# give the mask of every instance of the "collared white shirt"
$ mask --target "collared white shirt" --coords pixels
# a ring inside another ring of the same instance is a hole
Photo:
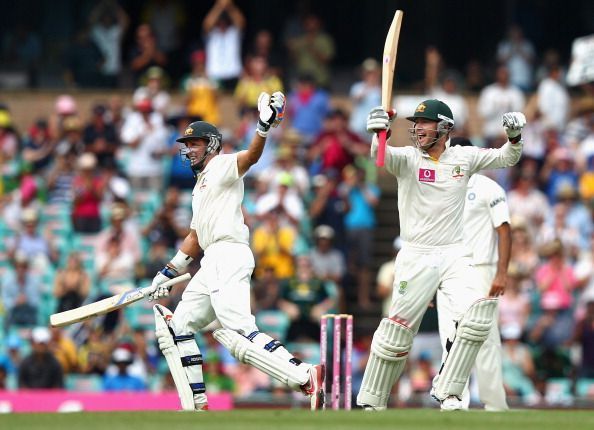
[[[473,250],[473,264],[495,264],[498,260],[498,236],[495,229],[505,223],[510,223],[510,216],[505,191],[500,185],[488,177],[475,173],[470,179],[468,183],[464,213],[464,242]]]
[[[482,169],[507,167],[515,165],[521,157],[522,143],[512,145],[509,141],[498,149],[486,149],[475,147],[450,146],[449,139],[439,161],[433,159],[425,152],[415,147],[386,147],[385,169],[398,178],[398,206],[400,222],[401,236],[404,241],[419,246],[441,246],[463,243],[463,215],[467,186],[470,176]],[[377,136],[373,136],[372,157],[377,150]]]
[[[197,231],[200,247],[204,250],[213,243],[220,241],[249,244],[249,231],[244,222],[241,206],[244,195],[244,186],[243,179],[239,176],[237,162],[237,153],[232,154],[221,154],[214,157],[199,175],[192,193],[192,209],[193,213],[190,227]]]

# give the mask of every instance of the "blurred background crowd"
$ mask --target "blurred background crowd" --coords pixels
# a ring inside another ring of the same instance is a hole
[[[367,111],[380,104],[381,66],[377,61],[383,41],[348,67],[334,65],[344,30],[332,32],[323,17],[309,2],[297,2],[293,13],[268,27],[261,15],[252,25],[245,13],[259,8],[248,1],[215,0],[197,14],[185,2],[155,0],[145,2],[87,1],[68,43],[63,46],[60,77],[55,82],[44,74],[45,44],[57,49],[31,22],[15,21],[3,35],[0,105],[0,389],[66,388],[72,390],[174,390],[165,362],[156,345],[151,303],[139,303],[121,311],[63,329],[48,329],[49,315],[149,283],[156,272],[169,260],[189,228],[194,178],[175,141],[188,123],[199,118],[217,125],[223,134],[223,153],[244,149],[254,134],[259,92],[284,91],[288,96],[286,121],[271,133],[263,156],[247,175],[244,211],[256,259],[252,306],[259,326],[308,361],[319,361],[319,319],[326,312],[347,312],[355,315],[354,390],[357,394],[373,332],[391,294],[394,257],[399,250],[396,184],[373,166],[365,126]],[[427,43],[415,55],[416,70],[403,78],[404,96],[397,85],[396,105],[403,118],[422,98],[433,97],[446,101],[455,115],[455,134],[470,137],[476,146],[497,147],[504,143],[500,116],[507,111],[524,111],[529,119],[524,135],[524,153],[518,167],[490,173],[507,191],[512,218],[513,245],[508,288],[500,303],[499,321],[503,344],[504,378],[511,405],[575,405],[594,398],[594,85],[566,87],[570,42],[557,46],[534,42],[511,19],[499,39],[481,47],[487,57],[460,64],[450,49]],[[238,401],[297,402],[258,370],[235,362],[206,331],[196,335],[204,356],[207,392],[231,391]],[[429,309],[405,373],[393,397],[394,404],[425,404],[441,356],[434,309]],[[9,88],[44,88],[44,82],[55,91],[27,93],[46,100],[44,112],[33,102],[26,112]],[[394,144],[407,145],[406,120],[395,121]],[[174,310],[183,290],[183,284],[163,304]],[[527,11],[511,2],[504,2],[508,13]],[[197,258],[189,269],[192,274],[200,267]]]

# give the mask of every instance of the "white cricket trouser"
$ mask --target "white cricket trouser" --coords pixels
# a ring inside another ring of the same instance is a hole
[[[429,304],[434,297],[437,290],[441,292],[444,299],[448,301],[454,315],[458,320],[476,300],[484,296],[474,288],[475,278],[474,269],[471,265],[471,252],[466,246],[459,244],[436,247],[423,247],[405,243],[396,258],[392,302],[388,317],[406,326],[416,334]]]
[[[500,335],[498,327],[498,313],[496,308],[494,313],[492,326],[488,337],[480,349],[475,362],[475,366],[480,399],[487,410],[508,410],[507,406],[502,374],[502,353]],[[461,293],[448,299],[442,295],[442,291],[438,291],[437,297],[439,332],[444,355],[446,342],[455,330],[455,321],[459,320],[457,313],[451,306],[452,300],[465,300]],[[473,281],[473,289],[482,297],[487,297],[496,272],[496,264],[483,264],[474,266],[475,277]],[[464,391],[462,401],[465,407],[469,406],[468,384]]]
[[[250,280],[255,265],[253,255],[248,245],[238,243],[222,242],[216,242],[207,248],[201,261],[201,268],[193,277],[183,293],[182,298],[174,312],[172,320],[173,328],[176,333],[195,333],[217,319],[224,328],[236,331],[246,336],[257,330],[254,317],[251,312],[250,299]]]

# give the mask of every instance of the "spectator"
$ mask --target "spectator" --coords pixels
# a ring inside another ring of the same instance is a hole
[[[102,104],[96,104],[92,107],[91,118],[84,128],[83,139],[87,152],[91,152],[97,157],[98,164],[101,168],[105,168],[106,166],[115,164],[115,155],[120,143],[118,134],[114,125],[106,121],[107,108]]]
[[[125,250],[133,256],[135,262],[140,261],[141,257],[140,234],[138,227],[133,221],[128,219],[129,215],[129,209],[125,203],[121,203],[115,202],[111,207],[110,225],[103,229],[96,238],[96,249],[100,252],[106,252],[108,248],[108,242],[114,237],[119,237],[121,240],[121,244]]]
[[[530,298],[526,292],[522,290],[522,281],[529,278],[529,274],[521,271],[521,267],[514,263],[509,265],[508,274],[508,282],[505,290],[505,294],[499,298],[499,327],[519,327],[521,335],[525,335],[531,312]]]
[[[310,263],[313,269],[314,275],[318,278],[326,282],[333,282],[337,287],[341,287],[346,271],[346,266],[343,254],[337,249],[333,245],[335,237],[335,232],[333,228],[327,225],[320,225],[315,228],[313,236],[315,243],[309,255],[310,259]]]
[[[594,301],[591,297],[586,303],[585,310],[585,315],[577,321],[573,337],[573,341],[581,350],[581,359],[578,367],[577,374],[578,378],[594,378]]]
[[[79,30],[66,53],[67,53],[64,63],[66,67],[63,74],[66,85],[73,88],[96,88],[101,86],[102,82],[102,68],[105,61],[103,54],[91,36],[89,27],[84,27]]]
[[[181,37],[186,21],[186,12],[184,7],[179,0],[150,0],[145,6],[142,15],[142,21],[150,25],[154,31],[158,46],[166,55],[171,56],[177,54],[180,47]]]
[[[312,264],[309,256],[299,256],[297,260],[297,269],[295,277],[288,280],[282,285],[282,298],[279,304],[280,308],[288,315],[291,322],[287,335],[287,341],[308,341],[312,342],[319,341],[320,331],[320,317],[325,314],[336,305],[336,295],[332,296],[328,291],[325,283],[314,275]]]
[[[570,186],[574,189],[578,189],[578,175],[574,168],[574,160],[573,155],[569,149],[564,147],[558,147],[553,152],[548,155],[540,174],[541,179],[549,202],[553,204],[557,202],[557,197],[561,188]]]
[[[116,88],[122,71],[121,56],[122,43],[129,24],[129,17],[123,8],[115,0],[102,0],[96,4],[91,12],[89,20],[91,28],[91,37],[94,42],[101,52],[104,59],[101,68],[101,86],[108,88]]]
[[[257,108],[258,96],[263,92],[272,93],[276,91],[283,91],[283,85],[279,77],[271,73],[266,58],[259,56],[251,56],[246,61],[244,74],[239,80],[234,92],[234,96],[238,104],[240,112],[247,108]]]
[[[59,255],[57,250],[50,239],[40,233],[38,228],[39,220],[39,215],[35,209],[29,208],[22,211],[21,217],[22,227],[17,234],[12,240],[8,240],[8,254],[10,258],[14,258],[17,252],[27,256],[29,261],[31,270],[39,274],[45,273],[51,266],[57,262]]]
[[[273,165],[265,170],[259,175],[259,179],[269,184],[270,188],[275,188],[279,186],[275,179],[282,173],[287,173],[291,175],[296,189],[300,197],[306,197],[310,189],[310,179],[307,171],[303,166],[298,163],[297,146],[293,141],[299,141],[300,137],[298,133],[290,129],[285,131],[276,153],[276,158]]]
[[[126,172],[129,177],[131,185],[134,190],[151,190],[159,192],[163,186],[163,165],[161,159],[166,152],[166,144],[167,134],[162,115],[154,110],[150,99],[143,99],[136,102],[135,106],[136,110],[127,117],[121,131],[121,141],[128,146],[128,152],[129,160],[126,167]]]
[[[374,230],[376,225],[375,210],[380,198],[380,189],[376,186],[365,182],[365,170],[352,166],[347,166],[344,170],[345,179],[339,192],[347,197],[349,209],[345,217],[345,225],[347,237],[347,257],[349,272],[357,279],[357,290],[358,302],[363,308],[371,306],[372,287],[371,282],[371,266],[374,253],[373,245],[374,241]]]
[[[512,249],[510,261],[517,266],[518,272],[522,273],[529,277],[533,275],[535,269],[539,262],[539,257],[534,246],[532,233],[528,228],[527,222],[522,218],[518,216],[513,216],[511,219],[512,237]]]
[[[37,88],[39,84],[39,68],[42,57],[43,44],[39,34],[35,32],[34,26],[31,22],[24,20],[16,23],[16,28],[12,31],[6,33],[4,43],[5,67],[20,69],[26,73],[28,88]]]
[[[38,320],[37,315],[43,289],[41,279],[30,270],[28,255],[18,252],[14,255],[13,270],[6,271],[2,277],[1,284],[1,291],[2,303],[6,313],[5,328],[7,329],[13,326],[27,327],[36,325]]]
[[[356,134],[348,129],[348,119],[345,113],[339,109],[334,109],[327,114],[323,129],[309,149],[308,158],[313,166],[309,169],[313,173],[323,172],[327,170],[333,169],[341,173],[346,166],[354,163],[356,157],[361,156],[367,157],[369,152],[369,145]]]
[[[541,401],[541,397],[534,385],[534,381],[536,377],[536,371],[534,362],[529,347],[520,341],[521,331],[521,327],[514,325],[506,325],[501,327],[502,345],[503,359],[502,357],[504,383],[507,392],[512,395],[519,396],[526,405],[533,406],[537,404]]]
[[[154,276],[169,260],[169,254],[171,250],[166,241],[162,239],[155,242],[151,243],[148,252],[148,254],[144,260],[142,278],[151,280]]]
[[[176,248],[179,240],[183,239],[187,235],[188,231],[184,223],[180,222],[179,217],[175,218],[180,209],[179,204],[179,192],[177,188],[168,188],[165,194],[164,200],[161,208],[156,211],[153,217],[147,226],[142,229],[142,236],[148,239],[151,244],[162,240],[166,244],[168,248]]]
[[[94,374],[103,375],[105,372],[110,362],[112,346],[109,338],[104,335],[103,329],[99,326],[90,326],[90,330],[87,338],[84,343],[79,349],[79,359],[80,371],[84,374]]]
[[[150,67],[154,66],[165,67],[168,62],[167,56],[157,45],[156,38],[152,29],[149,24],[140,24],[136,30],[136,43],[132,50],[130,63],[130,67],[134,75],[136,85],[140,84],[140,79],[147,71]]]
[[[294,227],[290,224],[281,224],[279,219],[280,215],[278,208],[264,211],[262,217],[263,221],[261,225],[255,228],[252,237],[252,246],[257,262],[255,271],[255,275],[258,279],[262,277],[268,268],[272,268],[274,272],[274,276],[279,279],[286,279],[294,276],[295,266],[294,268],[293,252],[297,239],[297,233]]]
[[[579,151],[580,146],[584,146],[586,144],[581,142],[594,133],[594,98],[590,97],[586,98],[582,99],[577,103],[575,115],[567,124],[563,138],[567,146],[575,151]]]
[[[283,75],[282,71],[283,59],[280,53],[275,48],[273,35],[269,30],[261,29],[255,34],[252,47],[248,53],[248,57],[257,56],[265,59],[269,67],[270,74],[281,78]]]
[[[48,190],[48,205],[60,204],[65,207],[69,207],[73,200],[73,182],[76,175],[75,169],[76,163],[76,154],[67,148],[63,147],[58,147],[55,152],[54,158],[54,162],[50,168],[46,177],[46,181]]]
[[[54,114],[50,117],[49,126],[49,135],[51,139],[58,141],[63,138],[63,124],[66,119],[78,115],[78,107],[75,99],[70,94],[63,94],[58,96],[54,105]]]
[[[21,351],[23,343],[19,335],[16,331],[5,337],[5,349],[6,353],[0,355],[0,366],[4,368],[8,377],[16,379],[18,374],[18,369],[22,360]]]
[[[58,271],[54,279],[54,296],[58,302],[56,312],[61,312],[80,307],[89,295],[91,282],[90,278],[83,267],[79,253],[73,252],[68,255],[66,266],[62,269]]]
[[[501,123],[503,114],[512,111],[522,111],[525,104],[525,100],[524,96],[520,90],[510,84],[510,73],[506,66],[501,65],[497,67],[495,74],[495,82],[483,88],[480,94],[477,104],[477,109],[484,122],[483,127],[483,135],[486,140],[487,147],[492,148],[501,146],[505,141],[505,137],[502,133]]]
[[[525,92],[531,91],[533,88],[535,51],[531,42],[525,38],[522,29],[519,25],[512,25],[509,30],[507,38],[499,43],[497,49],[497,58],[499,62],[505,64],[510,72],[510,83]]]
[[[133,354],[127,348],[119,347],[114,350],[112,357],[112,361],[117,368],[117,374],[113,375],[105,374],[103,381],[103,390],[111,392],[118,391],[142,391],[146,390],[146,385],[144,381],[137,376],[131,375],[128,370],[128,366],[133,363]]]
[[[297,36],[288,40],[287,44],[292,61],[295,67],[295,72],[300,75],[305,74],[311,74],[315,82],[319,87],[327,89],[330,87],[330,64],[335,54],[335,48],[333,39],[329,34],[323,31],[321,19],[317,15],[309,14],[303,19],[303,34]]]
[[[166,116],[171,97],[166,90],[166,85],[167,77],[163,69],[157,66],[151,66],[142,77],[143,84],[136,89],[133,96],[133,100],[135,104],[147,99],[151,101],[152,108],[157,112],[164,116]]]
[[[261,276],[258,276],[253,288],[253,297],[254,299],[252,303],[254,313],[256,314],[260,311],[273,310],[280,310],[279,302],[281,295],[281,282],[276,275],[275,266],[264,266],[262,272]]]
[[[367,58],[361,66],[362,79],[351,86],[349,94],[353,107],[350,117],[349,128],[363,139],[367,140],[368,136],[366,128],[367,118],[368,113],[372,108],[381,104],[381,83],[380,85],[381,69],[379,64],[374,58]]]
[[[36,327],[32,330],[31,337],[31,341],[32,351],[30,355],[24,358],[19,368],[18,379],[19,388],[24,389],[52,389],[63,388],[63,371],[58,361],[50,349],[49,345],[51,338],[49,329],[45,327]]]
[[[205,121],[215,125],[219,125],[218,92],[217,83],[206,75],[206,58],[204,50],[197,50],[192,53],[190,58],[191,66],[191,72],[182,83],[182,88],[185,94],[186,115],[193,117],[198,117]],[[187,124],[194,121],[189,119],[183,124],[184,129]]]
[[[12,119],[10,113],[5,110],[0,110],[0,167],[0,174],[7,176],[12,176],[16,175],[16,170],[18,162],[19,139],[13,128]]]
[[[518,175],[513,188],[508,194],[508,202],[511,217],[517,220],[522,219],[531,234],[536,234],[545,220],[549,219],[552,213],[551,208],[545,194],[537,188],[535,173],[528,169],[522,168]]]
[[[570,103],[569,93],[562,83],[562,75],[561,68],[558,66],[551,66],[548,72],[548,76],[540,83],[537,90],[538,104],[538,110],[542,113],[544,125],[553,128],[561,133],[565,128],[569,112],[569,101]]]
[[[60,328],[52,328],[51,331],[50,350],[60,364],[64,374],[73,373],[78,371],[78,354],[76,345],[70,337],[66,335],[65,331]]]
[[[24,140],[23,145],[22,159],[31,165],[33,171],[42,174],[52,161],[53,153],[58,141],[54,139],[52,139],[47,121],[44,119],[38,119],[34,125],[30,127],[28,134]]]
[[[206,73],[208,78],[214,80],[222,90],[232,92],[235,88],[242,69],[241,56],[241,44],[242,34],[246,24],[244,16],[239,8],[234,4],[233,0],[217,0],[207,14],[202,24],[206,49]]]
[[[279,222],[282,226],[291,225],[298,230],[305,214],[304,204],[297,191],[291,174],[287,172],[279,172],[274,180],[276,184],[267,193],[258,198],[256,202],[256,215],[261,216],[274,210],[278,211]]]
[[[100,205],[103,198],[105,184],[103,178],[95,173],[97,162],[96,157],[91,153],[85,153],[78,158],[76,163],[78,169],[78,173],[74,178],[72,182],[74,198],[72,208],[72,222],[74,231],[81,233],[95,233],[101,230],[101,226]]]
[[[107,295],[112,294],[117,294],[126,290],[134,287],[132,281],[135,275],[135,264],[133,255],[123,249],[122,239],[118,236],[113,236],[108,240],[106,249],[99,250],[96,255],[96,268],[98,281],[102,284],[102,289]]]
[[[62,124],[62,136],[57,145],[61,151],[70,151],[78,155],[85,152],[85,146],[82,134],[82,121],[76,116],[70,116],[65,118]]]
[[[303,136],[303,145],[309,145],[322,130],[322,121],[327,115],[330,109],[330,99],[328,93],[317,86],[312,75],[299,75],[295,88],[289,95],[287,104],[288,108],[288,114],[292,127]]]
[[[452,71],[445,73],[441,80],[441,86],[437,87],[431,88],[430,95],[431,97],[442,101],[448,105],[451,109],[455,119],[454,134],[460,136],[467,136],[468,134],[467,122],[469,117],[468,105],[465,97],[461,93],[459,89],[458,78],[454,72]]]

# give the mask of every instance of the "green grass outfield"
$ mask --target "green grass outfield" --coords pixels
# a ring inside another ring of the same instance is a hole
[[[245,430],[306,429],[325,430],[342,429],[365,430],[375,429],[414,430],[432,429],[445,430],[516,430],[542,430],[546,429],[565,430],[594,430],[594,411],[518,410],[502,413],[492,413],[477,410],[443,413],[435,409],[402,409],[376,413],[359,411],[329,411],[314,413],[303,410],[240,410],[225,412],[192,413],[186,412],[124,412],[41,414],[14,414],[0,415],[0,430],[28,430],[32,429],[55,430],[190,430],[231,429]]]

